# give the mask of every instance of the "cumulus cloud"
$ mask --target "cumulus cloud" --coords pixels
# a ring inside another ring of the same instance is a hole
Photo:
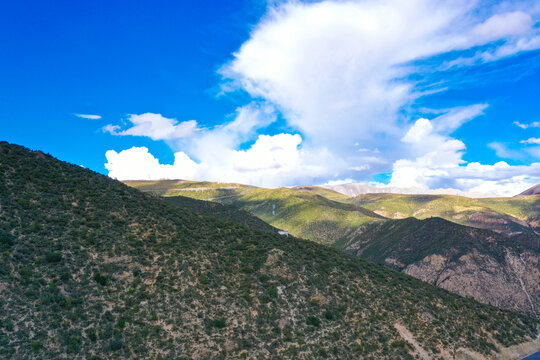
[[[127,136],[144,136],[149,137],[154,140],[169,140],[182,138],[192,136],[197,130],[197,122],[194,120],[185,121],[180,123],[176,120],[167,118],[160,114],[148,113],[138,115],[134,114],[128,115],[127,121],[132,125],[125,130],[119,131],[122,127],[110,124],[103,127],[103,131],[111,133],[112,135]]]
[[[444,75],[444,70],[455,65],[470,66],[537,49],[538,32],[533,15],[526,8],[496,7],[487,3],[462,0],[395,0],[327,1],[308,3],[297,1],[271,3],[267,14],[254,28],[249,38],[220,70],[223,92],[244,91],[255,101],[238,109],[233,120],[209,129],[200,128],[194,120],[180,123],[157,114],[132,115],[128,120],[132,124],[127,128],[111,124],[103,129],[115,135],[138,135],[168,141],[180,157],[179,164],[165,165],[139,150],[129,153],[142,157],[159,176],[242,182],[267,186],[362,178],[393,168],[392,181],[401,186],[439,186],[448,176],[452,184],[465,190],[478,185],[460,180],[458,173],[468,166],[463,160],[464,143],[449,136],[459,127],[483,113],[489,104],[468,104],[439,111],[439,116],[431,120],[421,119],[410,125],[408,118],[418,119],[405,111],[420,97],[430,92],[443,91],[452,85],[429,80],[429,74]],[[127,170],[120,172],[121,152],[107,157],[111,176],[126,178]],[[290,134],[265,135],[265,128],[274,122],[280,114]],[[513,177],[529,169],[512,167]],[[417,79],[420,74],[424,79],[421,86]]]
[[[80,118],[95,120],[98,120],[102,118],[103,117],[99,115],[85,114],[73,114],[76,116]]]
[[[466,163],[462,158],[466,148],[464,143],[448,136],[437,133],[431,121],[424,119],[418,119],[401,140],[409,144],[416,152],[418,156],[412,159],[400,159],[394,163],[390,186],[405,188],[433,189],[442,188],[455,188],[473,192],[503,196],[509,196],[514,195],[535,184],[540,182],[540,163],[536,163],[526,166],[512,166],[502,160],[492,165],[476,162]]]
[[[136,147],[118,152],[109,149],[106,154],[107,162],[105,166],[111,177],[121,180],[136,179],[154,180],[159,179],[175,179],[198,180],[203,179],[211,181],[246,183],[247,178],[250,184],[268,186],[279,186],[290,180],[302,182],[325,173],[327,168],[321,165],[317,160],[328,160],[324,151],[310,153],[298,148],[302,141],[301,135],[295,134],[278,134],[273,136],[265,135],[260,135],[252,146],[245,150],[234,150],[213,153],[211,158],[204,158],[201,162],[196,162],[183,152],[175,152],[175,159],[173,164],[162,164],[150,153],[146,147]]]
[[[532,17],[520,11],[496,14],[484,21],[475,17],[469,1],[439,1],[415,0],[408,2],[392,0],[358,2],[326,1],[308,5],[296,2],[286,4],[273,9],[257,27],[250,38],[234,55],[234,59],[221,70],[223,76],[230,81],[226,87],[240,87],[255,97],[262,97],[278,105],[290,123],[313,141],[326,142],[334,140],[340,144],[348,144],[358,140],[363,143],[380,140],[373,135],[399,133],[397,126],[398,110],[419,95],[411,81],[405,79],[418,69],[407,65],[416,60],[456,50],[461,50],[503,39],[524,36],[532,31]]]

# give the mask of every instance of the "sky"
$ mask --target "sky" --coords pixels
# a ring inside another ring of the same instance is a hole
[[[374,185],[428,189],[452,189],[503,196],[512,196],[540,182],[540,5],[538,1],[403,0],[241,1],[32,1],[3,2],[0,23],[0,139],[38,150],[118,179],[178,179],[235,182],[267,187],[364,182]]]

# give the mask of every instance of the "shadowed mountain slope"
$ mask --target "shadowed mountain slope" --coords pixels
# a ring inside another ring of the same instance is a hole
[[[430,218],[423,220],[408,218],[368,224],[360,227],[344,246],[345,250],[367,259],[390,266],[423,280],[463,296],[471,296],[479,301],[531,315],[540,319],[540,237],[524,234],[511,237],[487,230],[458,225],[440,218]]]
[[[486,359],[509,350],[512,358],[517,358],[522,350],[501,348],[538,338],[538,321],[459,297],[405,275],[311,242],[250,229],[244,226],[199,215],[85,169],[58,161],[48,155],[0,142],[0,290],[0,358],[186,358],[345,358],[411,359],[420,353],[447,359],[474,351]]]

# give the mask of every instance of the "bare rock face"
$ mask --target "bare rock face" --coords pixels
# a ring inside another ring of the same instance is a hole
[[[483,229],[477,229],[452,223],[439,218],[421,220],[408,218],[363,226],[354,233],[345,247],[346,251],[400,270],[419,279],[465,297],[472,297],[480,302],[540,318],[540,237],[533,234],[522,234],[510,236]]]
[[[531,252],[526,252],[519,255],[506,250],[505,259],[501,260],[475,250],[454,260],[438,255],[431,255],[418,262],[408,265],[403,271],[408,274],[462,296],[470,296],[483,303],[491,304],[495,306],[528,314],[538,318],[540,301],[540,275],[538,254]]]

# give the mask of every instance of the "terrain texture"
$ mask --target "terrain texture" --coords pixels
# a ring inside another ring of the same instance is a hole
[[[524,313],[539,319],[540,305],[540,243],[538,239],[527,234],[516,235],[511,237],[488,230],[469,227],[455,224],[440,218],[430,218],[423,220],[412,218],[373,223],[359,227],[345,246],[345,250],[367,259],[381,263],[463,296],[470,296],[482,302]]]
[[[324,358],[354,359],[459,358],[494,358],[498,354],[507,358],[515,358],[540,346],[537,320],[460,297],[404,274],[312,242],[252,229],[233,222],[203,216],[80,167],[58,161],[48,155],[5,143],[0,143],[0,358],[85,358],[100,359],[123,358],[201,358],[282,358],[301,359]]]
[[[265,189],[235,184],[201,183],[181,181],[129,183],[147,191],[164,195],[173,202],[177,194],[226,203],[248,211],[274,226],[288,231],[294,235],[332,246],[394,268],[463,296],[471,296],[480,301],[540,318],[540,238],[538,231],[540,212],[540,195],[505,198],[474,199],[449,195],[366,194],[355,197],[348,197],[328,189],[314,186],[302,186],[291,188]]]

